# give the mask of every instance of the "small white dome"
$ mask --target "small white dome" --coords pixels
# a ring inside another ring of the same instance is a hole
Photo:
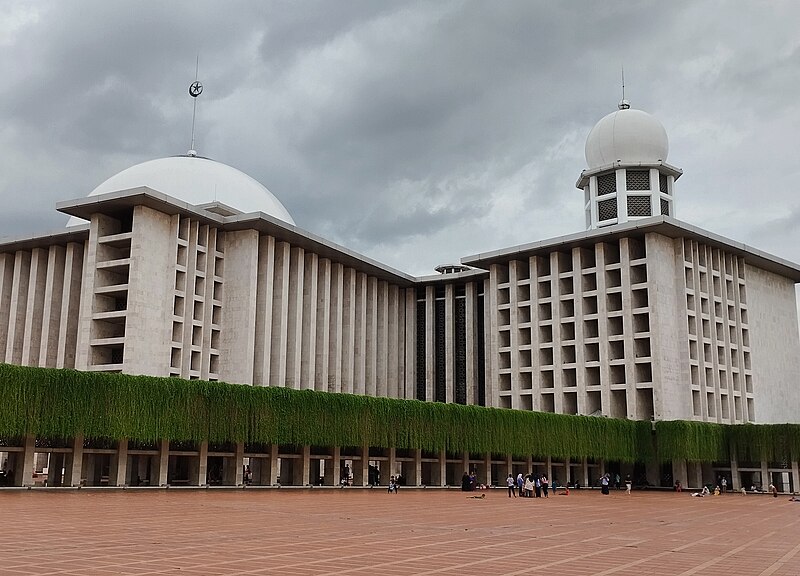
[[[617,162],[635,164],[651,164],[659,162],[666,162],[669,149],[667,134],[662,124],[648,113],[630,108],[623,108],[602,118],[594,127],[588,135],[585,147],[585,155],[589,170]]]
[[[109,178],[92,191],[88,196],[95,196],[111,192],[144,186],[193,205],[200,205],[219,202],[244,213],[262,212],[290,224],[295,225],[292,217],[278,199],[257,181],[233,167],[205,158],[193,156],[177,156],[148,161],[128,168]],[[66,226],[71,226],[86,223],[81,219],[72,216]]]

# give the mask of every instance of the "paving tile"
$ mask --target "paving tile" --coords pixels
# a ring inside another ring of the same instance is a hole
[[[470,499],[458,491],[406,490],[397,495],[367,490],[153,491],[3,491],[0,495],[0,558],[0,576],[58,575],[69,576],[153,575],[212,576],[243,575],[376,575],[534,574],[615,576],[638,575],[714,575],[800,576],[800,508],[783,499],[722,497],[699,499],[683,494],[654,492],[602,495],[594,491],[574,491],[568,498],[509,500],[502,491],[489,490],[483,500]]]

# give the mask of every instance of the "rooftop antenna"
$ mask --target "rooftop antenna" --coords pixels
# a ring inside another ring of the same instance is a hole
[[[622,99],[618,105],[619,110],[625,110],[630,108],[630,103],[625,97],[625,91],[624,68],[624,64],[621,68],[622,86]]]
[[[192,128],[190,149],[187,154],[192,157],[198,156],[195,147],[195,129],[196,109],[197,99],[203,91],[203,84],[198,80],[199,64],[199,53],[198,51],[196,62],[196,68],[195,81],[190,86],[188,90],[189,94],[193,99],[193,107]]]

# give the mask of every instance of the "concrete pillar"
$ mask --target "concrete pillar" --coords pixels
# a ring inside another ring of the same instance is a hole
[[[116,453],[112,456],[109,474],[109,485],[114,486],[124,486],[126,483],[128,459],[128,439],[121,439],[118,443],[118,448]]]
[[[689,479],[688,475],[687,464],[685,460],[672,460],[672,473],[673,485],[676,481],[680,481],[683,487],[689,487]]]
[[[735,457],[731,458],[731,489],[738,492],[741,488],[741,480],[738,465],[738,461]]]
[[[438,463],[439,473],[439,486],[447,486],[447,473],[446,451],[442,449],[439,453],[439,459]]]
[[[513,468],[512,457],[509,453],[506,458],[506,469],[503,478],[505,480],[509,474],[513,474]]]
[[[83,453],[83,445],[84,439],[83,435],[78,435],[73,439],[72,448],[72,452],[65,465],[65,480],[64,484],[67,486],[80,486],[82,477]]]
[[[302,447],[302,456],[300,470],[300,485],[305,486],[315,483],[311,481],[310,472],[311,467],[310,462],[310,445],[306,445]]]
[[[193,479],[190,475],[190,481],[195,480],[190,483],[199,486],[203,486],[207,485],[208,455],[208,441],[204,440],[199,443],[198,450],[196,475]]]
[[[325,485],[332,485],[336,486],[341,485],[342,475],[342,469],[341,450],[339,446],[335,446],[333,449],[332,460],[326,460],[325,471],[324,477],[325,481]]]
[[[471,465],[469,461],[470,459],[470,453],[466,451],[462,453],[462,467],[463,471],[468,473],[468,474],[472,472]],[[460,479],[460,474],[459,477]]]
[[[355,470],[354,475],[353,485],[362,486],[367,486],[369,483],[369,447],[364,445],[361,449],[361,459],[358,466],[354,463],[354,469],[358,469],[360,473],[360,483],[356,481]]]
[[[486,453],[485,458],[484,467],[485,465],[485,476],[484,483],[488,486],[492,486],[493,481],[492,472],[492,453]]]
[[[21,458],[17,457],[15,472],[15,485],[20,486],[33,486],[33,481],[35,446],[35,435],[25,435],[23,442],[24,452],[22,453]]]
[[[244,442],[238,442],[235,446],[235,454],[233,460],[233,464],[234,474],[232,475],[233,481],[233,485],[240,486],[244,484]]]
[[[387,483],[389,476],[394,475],[399,475],[399,470],[397,469],[396,454],[396,449],[392,447],[388,449],[388,469],[386,479]]]
[[[160,441],[159,450],[159,454],[156,468],[153,472],[153,477],[150,481],[152,486],[152,480],[156,481],[155,486],[166,486],[168,479],[169,453],[169,441],[165,439]]]
[[[280,483],[279,455],[278,445],[273,443],[270,447],[269,468],[269,482],[272,486]]]
[[[408,485],[418,486],[422,485],[422,449],[416,449],[414,453],[414,464],[413,468],[414,472],[414,479],[408,478]]]
[[[565,458],[564,462],[565,474],[563,481],[565,486],[571,484],[571,467],[569,458]]]
[[[791,461],[792,489],[794,493],[800,493],[800,469],[797,461]]]
[[[552,461],[550,456],[549,455],[546,459],[546,464],[545,462],[546,469],[546,473],[548,480],[552,483],[553,476],[552,471]]]
[[[768,488],[771,483],[771,479],[768,470],[768,465],[767,461],[763,460],[761,462],[761,476],[762,490],[768,490]]]
[[[588,459],[584,457],[582,460],[582,474],[583,476],[580,481],[581,482],[581,486],[586,487],[590,486],[589,474],[589,470]]]

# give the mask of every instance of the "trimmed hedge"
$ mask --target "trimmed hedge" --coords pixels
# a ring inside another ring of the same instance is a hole
[[[13,438],[28,434],[52,438],[70,438],[82,433],[87,438],[126,438],[146,442],[159,440],[262,443],[269,444],[419,448],[424,450],[603,459],[629,462],[656,460],[681,459],[710,461],[727,460],[733,447],[741,460],[768,460],[797,459],[800,455],[800,424],[729,426],[687,421],[656,422],[654,432],[651,422],[567,415],[310,391],[187,380],[28,367],[0,364],[0,438]]]

